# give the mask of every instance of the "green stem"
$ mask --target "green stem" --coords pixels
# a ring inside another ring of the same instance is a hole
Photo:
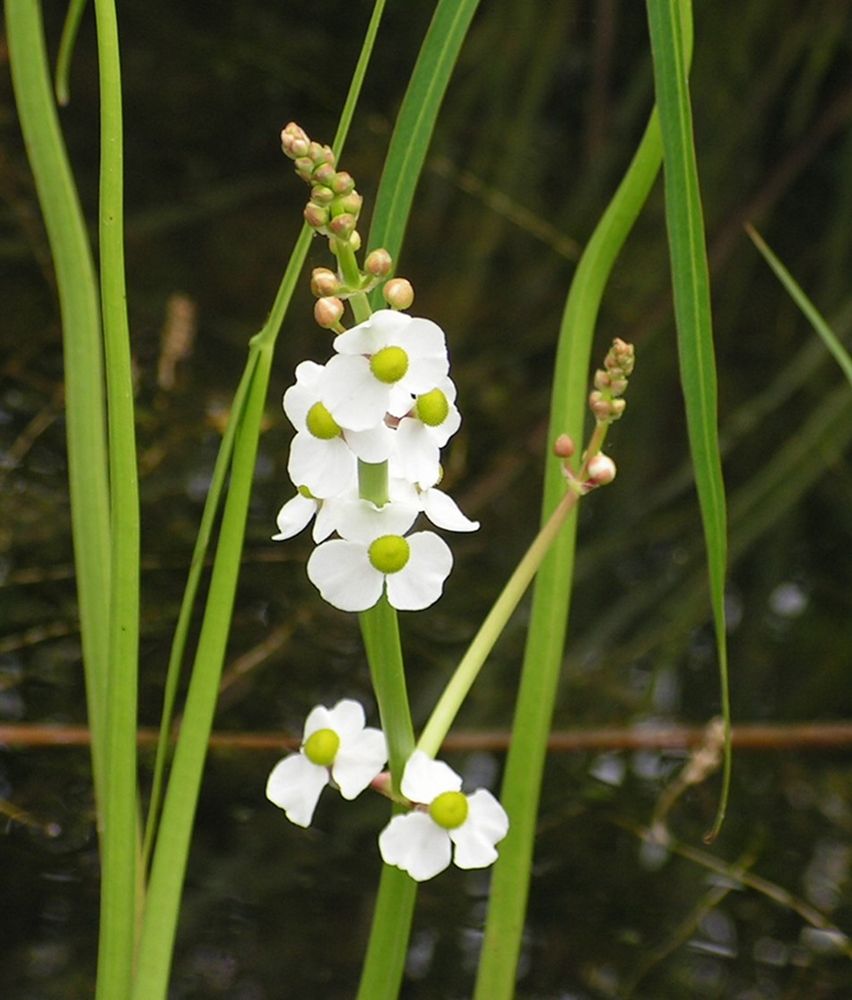
[[[536,580],[530,624],[513,727],[513,737],[506,763],[501,800],[510,817],[510,832],[502,843],[491,883],[491,899],[475,993],[476,1000],[510,1000],[515,991],[515,979],[528,895],[539,799],[549,731],[562,664],[573,574],[577,518],[569,519],[562,544],[552,549],[543,563]],[[658,173],[662,157],[659,121],[655,110],[625,176],[588,243],[574,275],[562,318],[555,370],[548,437],[552,440],[564,432],[581,441],[586,411],[587,381],[594,329],[606,281]],[[563,488],[559,469],[546,468],[542,518],[550,517]],[[691,33],[687,34],[686,48],[691,52]]]
[[[574,508],[579,498],[575,492],[568,492],[543,527],[520,562],[489,613],[457,668],[431,715],[417,743],[418,748],[435,757],[461,706],[481,668],[535,575],[550,548],[556,540],[569,514]]]
[[[137,864],[136,725],[139,594],[139,510],[131,362],[125,288],[123,230],[123,144],[119,47],[114,0],[95,0],[101,109],[101,148],[99,241],[101,260],[101,304],[105,343],[108,409],[112,555],[111,566],[109,655],[110,664],[107,688],[108,759],[105,836],[103,858],[97,997],[102,1000],[128,996],[136,937]]]

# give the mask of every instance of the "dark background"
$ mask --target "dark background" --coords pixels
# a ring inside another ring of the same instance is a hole
[[[851,719],[852,393],[742,231],[753,221],[848,344],[852,231],[852,6],[835,0],[697,4],[692,96],[712,274],[725,473],[730,505],[730,643],[734,718],[739,722],[814,723]],[[402,620],[414,714],[420,723],[536,529],[555,333],[578,254],[630,159],[653,100],[644,6],[638,2],[503,0],[482,5],[465,46],[434,137],[399,266],[418,291],[414,310],[446,329],[465,423],[446,455],[447,487],[482,530],[452,539],[456,565],[440,604]],[[156,722],[169,642],[222,423],[252,336],[263,322],[300,225],[305,190],[278,149],[281,124],[295,118],[314,138],[330,142],[371,9],[367,3],[128,3],[119,8],[125,92],[128,293],[135,361],[143,509],[142,724]],[[717,776],[683,795],[668,814],[670,833],[702,856],[698,860],[648,847],[636,836],[685,760],[681,751],[554,753],[547,766],[519,998],[845,998],[851,977],[847,939],[815,928],[811,905],[836,927],[849,931],[852,799],[849,747],[829,749],[738,752],[728,822],[712,849],[700,843],[718,800]],[[596,357],[615,335],[636,343],[638,360],[626,417],[610,434],[619,479],[583,506],[578,571],[556,728],[704,723],[720,710],[697,507],[690,479],[672,319],[661,187],[659,182],[615,270],[603,304]],[[386,815],[381,801],[324,797],[310,831],[295,829],[262,796],[275,753],[216,750],[208,760],[172,978],[174,998],[351,997],[354,993],[380,864],[374,838]],[[71,724],[85,720],[72,570],[61,401],[61,341],[47,247],[5,72],[0,79],[0,335],[2,339],[0,414],[0,722]],[[372,703],[355,617],[322,605],[303,572],[310,538],[272,545],[275,512],[292,493],[285,472],[291,431],[279,404],[298,361],[328,355],[303,281],[280,336],[257,472],[218,730],[298,732],[309,707],[350,695]],[[98,887],[88,755],[84,749],[12,748],[0,755],[2,907],[0,994],[12,1000],[84,999],[93,991]],[[488,875],[450,871],[420,890],[405,998],[469,996],[484,912]],[[356,178],[369,214],[393,124],[432,6],[391,1],[342,163]],[[94,222],[97,192],[97,81],[91,11],[84,20],[63,124],[87,213]],[[523,645],[525,609],[514,618],[461,715],[463,728],[508,728]],[[197,338],[171,389],[157,379],[168,297],[179,292],[197,309]],[[498,781],[502,755],[481,752],[449,758],[467,773]],[[746,889],[708,869],[711,854],[769,881]],[[50,2],[44,10],[54,53],[64,10]],[[315,241],[308,267],[330,264],[323,241]]]

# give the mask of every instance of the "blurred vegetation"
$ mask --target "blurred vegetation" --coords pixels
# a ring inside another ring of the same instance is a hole
[[[747,220],[758,228],[849,346],[852,300],[852,4],[835,0],[780,0],[742,5],[697,4],[692,93],[712,270],[725,470],[731,510],[730,637],[735,721],[852,720],[852,467],[852,397],[848,385],[742,231]],[[403,619],[414,711],[421,719],[535,530],[554,336],[576,257],[628,162],[651,105],[652,82],[643,4],[603,0],[502,0],[479,11],[440,119],[399,267],[417,288],[416,310],[447,330],[465,423],[449,454],[446,483],[482,530],[455,543],[456,568],[438,607]],[[125,80],[129,287],[143,481],[142,722],[155,720],[170,635],[221,424],[250,337],[262,323],[299,225],[304,191],[277,148],[279,127],[292,117],[318,138],[330,138],[370,5],[327,0],[308,5],[210,2],[203,7],[132,0],[119,6]],[[850,979],[848,945],[766,891],[727,882],[693,859],[649,847],[636,835],[684,758],[680,752],[554,756],[548,771],[519,998],[844,997]],[[558,727],[707,721],[719,708],[698,515],[689,470],[677,373],[661,190],[658,184],[607,290],[599,332],[601,357],[613,335],[636,343],[638,359],[627,415],[610,436],[620,478],[583,508],[579,566]],[[311,832],[292,829],[261,795],[271,757],[223,751],[210,760],[191,863],[175,972],[174,997],[352,996],[379,865],[373,837],[384,813],[380,802],[323,803]],[[83,720],[64,462],[60,333],[46,244],[5,73],[0,81],[0,293],[3,301],[0,412],[0,719],[59,723]],[[289,430],[278,403],[299,359],[325,355],[305,281],[280,342],[257,477],[219,728],[297,730],[309,706],[344,695],[370,697],[356,620],[320,603],[303,573],[309,540],[272,546],[275,512],[286,497]],[[0,794],[6,801],[2,994],[12,1000],[88,997],[94,966],[97,865],[86,754],[60,749],[11,751],[0,756]],[[852,932],[852,760],[838,752],[738,754],[728,824],[712,849],[699,843],[716,807],[713,778],[686,793],[668,817],[678,841],[744,867],[820,910],[831,924]],[[421,891],[406,998],[456,997],[469,991],[488,882],[456,871]],[[391,3],[344,161],[370,206],[390,130],[432,6]],[[85,204],[94,219],[97,176],[97,86],[91,18],[84,20],[63,122]],[[524,613],[517,615],[462,714],[464,726],[507,727],[523,639]],[[198,320],[192,356],[174,359],[174,385],[163,381],[161,339],[173,294],[187,297]],[[501,761],[484,753],[457,762],[486,773]],[[46,9],[54,51],[63,11]],[[309,265],[329,264],[318,241]]]

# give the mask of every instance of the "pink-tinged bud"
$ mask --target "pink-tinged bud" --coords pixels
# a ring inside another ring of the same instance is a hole
[[[593,390],[590,394],[589,399],[589,406],[596,420],[601,422],[606,421],[611,417],[611,402],[605,398],[601,392],[597,390]]]
[[[356,225],[357,221],[354,215],[348,213],[344,213],[336,216],[328,222],[328,228],[332,235],[339,239],[347,239],[352,233]]]
[[[355,188],[355,181],[349,173],[344,171],[338,171],[330,181],[329,186],[335,195],[349,195]]]
[[[311,178],[314,168],[314,162],[308,157],[300,157],[295,160],[294,164],[297,175],[307,183],[311,183]]]
[[[334,179],[335,173],[333,165],[329,163],[322,163],[315,168],[312,177],[314,183],[326,187],[330,187],[330,182]]]
[[[322,229],[328,224],[329,218],[329,214],[328,209],[309,201],[304,211],[304,217],[307,223],[313,228],[318,229]]]
[[[598,369],[595,373],[594,380],[594,385],[596,389],[602,391],[610,388],[611,382],[610,376],[608,372],[602,369]]]
[[[340,288],[341,283],[336,274],[328,268],[320,267],[312,269],[311,280],[310,285],[312,293],[318,298],[336,295]]]
[[[327,187],[319,185],[314,185],[311,190],[311,201],[324,206],[330,205],[336,195]]]
[[[337,203],[344,212],[351,214],[357,217],[359,214],[363,204],[363,197],[353,190],[352,192],[338,199]]]
[[[302,158],[307,156],[310,148],[310,140],[304,131],[295,122],[290,122],[282,129],[281,136],[281,141],[282,149],[287,156],[292,159]]]
[[[621,398],[611,400],[611,420],[617,420],[622,416],[626,407],[626,401]]]
[[[628,383],[627,378],[611,378],[610,390],[613,396],[622,396],[626,390]]]
[[[589,460],[587,466],[587,470],[590,481],[597,485],[605,485],[612,482],[616,475],[616,467],[612,459],[602,453],[598,453]]]
[[[318,299],[314,306],[314,318],[318,325],[324,329],[331,329],[337,326],[343,316],[344,310],[344,304],[339,298],[331,296],[327,296]]]
[[[364,271],[374,277],[381,278],[386,277],[391,271],[393,264],[392,259],[388,251],[382,248],[379,248],[370,252],[367,256],[364,263]]]
[[[309,147],[308,154],[315,166],[324,165],[329,165],[333,168],[335,161],[335,157],[331,148],[314,141],[312,141]]]
[[[563,433],[556,438],[553,447],[553,451],[556,456],[563,459],[571,458],[575,452],[575,445],[573,439],[567,434]]]
[[[412,304],[414,300],[414,291],[412,285],[407,279],[397,277],[389,280],[384,286],[382,292],[385,301],[394,309],[401,310],[408,309]]]

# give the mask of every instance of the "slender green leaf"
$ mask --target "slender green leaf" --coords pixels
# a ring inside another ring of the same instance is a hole
[[[216,701],[236,589],[236,583],[258,442],[258,428],[265,403],[272,353],[269,347],[261,349],[247,394],[246,407],[237,427],[231,478],[196,657],[155,848],[141,936],[133,1000],[158,1000],[166,997],[181,894],[199,788]]]
[[[107,474],[106,409],[97,279],[86,229],[62,137],[52,95],[39,3],[35,0],[7,0],[5,7],[7,40],[18,112],[54,262],[63,329],[65,402],[71,511],[77,589],[99,825],[102,817],[106,763],[105,721],[108,654],[109,608],[102,595],[109,593],[110,540]]]
[[[423,43],[396,121],[378,191],[368,242],[368,248],[384,247],[397,262],[414,196],[443,98],[479,0],[440,0]],[[381,302],[380,294],[373,293],[374,308],[378,308]]]
[[[166,996],[181,894],[195,812],[233,608],[263,407],[267,394],[274,346],[310,245],[311,231],[303,226],[265,325],[252,339],[246,369],[249,379],[244,406],[235,406],[230,418],[235,428],[229,490],[223,514],[212,575],[181,731],[169,780],[154,851],[133,992],[133,1000],[160,1000]],[[356,68],[335,142],[338,153],[346,134],[366,70],[385,0],[377,0]],[[194,582],[191,576],[183,603],[192,603]],[[209,506],[211,520],[216,506],[215,498]],[[197,549],[193,559],[199,560],[203,547]],[[180,646],[186,637],[176,640]]]
[[[852,383],[852,357],[817,309],[789,272],[753,227],[747,224],[746,230],[752,241],[781,282],[790,296],[810,323],[838,364],[848,380]]]
[[[70,0],[63,28],[57,60],[55,79],[55,87],[56,99],[60,105],[67,105],[70,99],[70,92],[69,81],[71,62],[82,16],[88,0]]]
[[[654,66],[655,89],[663,142],[666,209],[681,378],[686,408],[688,432],[704,533],[721,684],[721,701],[726,734],[723,783],[716,819],[710,837],[715,837],[724,821],[730,783],[731,760],[730,737],[730,707],[724,597],[727,550],[727,515],[717,427],[717,395],[708,271],[702,211],[694,146],[687,70],[683,54],[679,0],[648,0],[648,17]]]
[[[137,930],[137,808],[136,731],[139,600],[140,533],[131,360],[125,286],[123,208],[123,136],[118,32],[114,0],[95,0],[100,94],[100,183],[99,230],[101,301],[106,369],[111,529],[111,563],[109,661],[107,693],[108,761],[102,879],[97,996],[100,1000],[128,996]]]
[[[502,842],[491,885],[491,899],[475,993],[477,1000],[509,1000],[513,995],[528,895],[539,799],[548,735],[561,669],[570,602],[576,540],[576,516],[572,514],[563,530],[561,545],[554,546],[543,563],[536,581],[529,629],[501,798],[512,822],[507,838]],[[663,157],[657,112],[653,112],[633,160],[583,252],[568,293],[559,333],[548,433],[550,441],[566,432],[576,441],[582,441],[586,412],[587,386],[594,329],[606,281],[657,175]],[[546,523],[565,491],[560,465],[551,459],[545,469],[542,523]],[[687,58],[691,57],[691,18],[689,5],[685,6]]]

